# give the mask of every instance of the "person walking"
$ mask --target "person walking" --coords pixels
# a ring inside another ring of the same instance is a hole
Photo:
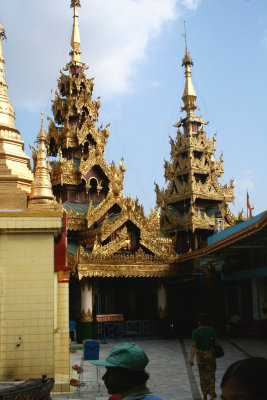
[[[162,397],[152,394],[145,384],[149,378],[149,374],[144,370],[149,361],[148,357],[142,348],[138,344],[122,343],[113,347],[105,360],[94,360],[88,361],[92,364],[106,367],[106,371],[102,378],[108,391],[108,393],[112,395],[111,398],[113,400],[113,395],[120,400],[164,400]]]
[[[196,353],[197,364],[199,372],[200,380],[200,384],[203,395],[203,400],[207,400],[207,396],[210,395],[210,400],[214,400],[216,396],[215,389],[216,357],[215,359],[214,347],[214,343],[218,343],[217,334],[215,330],[212,326],[207,325],[207,318],[205,314],[200,313],[197,320],[198,324],[198,328],[192,331],[192,340],[190,360],[189,362],[192,367],[194,364],[194,357]]]

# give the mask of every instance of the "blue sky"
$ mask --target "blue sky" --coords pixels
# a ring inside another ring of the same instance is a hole
[[[180,64],[184,54],[183,21],[187,23],[188,47],[193,61],[192,78],[201,115],[209,123],[206,130],[208,138],[217,131],[216,157],[223,153],[225,183],[234,177],[236,202],[231,208],[236,213],[242,208],[246,209],[246,192],[248,188],[255,214],[267,209],[266,167],[267,129],[266,123],[267,107],[267,0],[81,0],[82,7],[79,11],[82,59],[89,66],[88,77],[95,76],[94,97],[101,96],[99,124],[111,123],[109,140],[106,151],[106,159],[117,164],[123,155],[126,167],[124,193],[137,196],[147,212],[155,205],[154,181],[164,187],[164,159],[169,160],[170,147],[169,136],[175,139],[176,131],[173,126],[180,118],[181,98],[184,86],[184,71]],[[69,7],[70,0],[48,0],[44,2],[33,0],[0,0],[0,20],[5,27],[8,39],[3,45],[9,94],[16,113],[16,124],[25,142],[25,151],[30,155],[29,144],[33,144],[40,128],[41,110],[51,116],[51,104],[60,70],[69,60],[70,40],[72,24],[72,11]]]

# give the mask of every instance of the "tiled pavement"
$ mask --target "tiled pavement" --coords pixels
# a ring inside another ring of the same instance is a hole
[[[150,375],[148,383],[150,390],[168,400],[197,400],[201,399],[197,366],[190,367],[188,363],[188,357],[190,353],[190,340],[186,339],[182,341],[178,340],[144,340],[136,341],[146,352],[150,360],[147,369]],[[225,369],[234,361],[250,356],[263,356],[267,358],[267,340],[259,340],[235,338],[233,339],[221,341],[225,351],[225,356],[217,361],[216,384],[217,395],[220,395],[220,382]],[[109,397],[102,382],[99,389],[97,382],[97,368],[86,361],[84,363],[84,373],[80,378],[86,385],[77,390],[72,394],[68,394],[52,395],[54,400],[73,399],[85,398],[88,400],[105,400]],[[100,358],[105,358],[110,349],[116,343],[100,344]],[[81,364],[82,351],[77,349],[77,353],[71,354],[71,365],[77,364]],[[105,369],[100,367],[100,381]]]

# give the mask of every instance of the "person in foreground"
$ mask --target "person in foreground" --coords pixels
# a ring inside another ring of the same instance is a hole
[[[145,370],[146,365],[148,364],[149,360],[146,354],[140,346],[136,344],[122,343],[113,347],[105,360],[93,360],[89,363],[106,367],[106,371],[102,378],[108,391],[108,393],[112,395],[108,400],[114,400],[119,398],[119,400],[142,400],[140,399],[149,400],[164,400],[164,399],[151,393],[145,384],[149,378],[148,374]]]
[[[250,358],[238,361],[230,365],[224,374],[221,384],[222,391],[221,396],[222,400],[267,400],[267,388],[266,384],[267,380],[267,359],[259,357]]]
[[[189,362],[192,367],[194,364],[194,357],[196,352],[197,365],[199,372],[200,380],[200,384],[203,395],[203,399],[206,400],[208,395],[210,396],[210,400],[212,400],[216,397],[215,388],[215,380],[216,364],[216,360],[214,352],[214,343],[218,343],[216,330],[211,326],[207,326],[207,319],[205,314],[201,313],[198,317],[198,328],[193,330],[192,335],[192,339],[191,354]]]

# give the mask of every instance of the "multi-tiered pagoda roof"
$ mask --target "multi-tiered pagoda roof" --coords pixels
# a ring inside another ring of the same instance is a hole
[[[87,77],[85,73],[87,67],[80,59],[80,39],[77,10],[80,5],[80,1],[72,1],[71,6],[74,12],[73,32],[71,42],[71,60],[64,70],[60,75],[58,82],[58,89],[52,107],[54,118],[50,120],[48,138],[49,155],[56,158],[51,164],[53,192],[67,215],[69,263],[72,273],[80,278],[88,276],[162,276],[170,274],[169,263],[175,256],[172,246],[172,241],[163,236],[160,232],[160,222],[157,208],[146,217],[138,201],[123,195],[124,174],[126,169],[122,159],[117,167],[114,162],[108,163],[105,159],[105,151],[107,140],[109,136],[109,123],[105,127],[97,126],[100,106],[100,99],[93,100],[93,92],[94,84],[93,79]]]

